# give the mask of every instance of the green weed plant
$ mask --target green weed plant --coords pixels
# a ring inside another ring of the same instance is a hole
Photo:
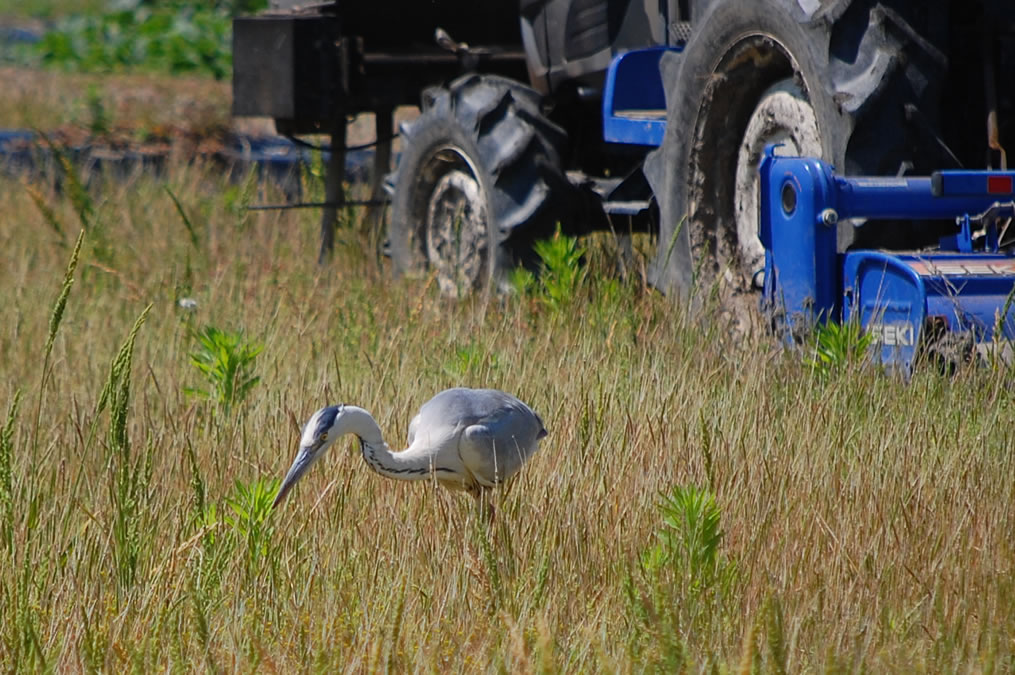
[[[244,400],[260,380],[260,376],[254,374],[256,357],[263,351],[263,345],[247,340],[243,333],[225,331],[212,326],[205,326],[196,332],[197,350],[190,353],[190,362],[204,377],[209,385],[207,389],[189,388],[185,390],[187,394],[212,401],[221,406],[227,413]]]
[[[812,355],[805,360],[808,366],[819,375],[827,376],[844,368],[862,365],[869,359],[871,348],[874,344],[872,335],[868,332],[856,321],[847,321],[841,322],[829,321],[816,327],[813,338]]]
[[[270,518],[272,505],[280,483],[278,479],[257,479],[249,483],[235,482],[233,493],[225,500],[230,510],[222,518],[231,527],[245,545],[249,570],[256,570],[260,561],[273,558],[272,553],[275,547],[273,536],[275,521]]]
[[[735,608],[731,603],[738,579],[738,566],[721,551],[722,535],[720,524],[720,510],[712,493],[692,485],[674,487],[669,493],[663,494],[658,507],[662,522],[655,534],[657,542],[643,552],[626,582],[630,611],[638,628],[635,633],[635,654],[656,661],[666,670],[686,668],[687,645],[696,641],[698,635],[729,625]],[[641,653],[641,643],[646,634],[652,636],[650,653]]]
[[[533,249],[540,259],[539,271],[537,275],[524,268],[517,268],[511,272],[511,281],[514,288],[523,294],[535,296],[541,304],[554,311],[565,309],[573,302],[585,278],[585,269],[581,262],[586,252],[576,237],[563,235],[559,226],[552,237],[535,242]]]

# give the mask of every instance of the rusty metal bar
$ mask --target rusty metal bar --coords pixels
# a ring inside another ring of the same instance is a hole
[[[987,135],[988,147],[1000,155],[1000,170],[1007,170],[1006,152],[1000,142],[1000,137],[997,108],[997,97],[995,75],[993,64],[993,40],[986,37],[981,41],[982,49],[985,93],[987,112]],[[988,168],[992,168],[992,157],[988,157]]]

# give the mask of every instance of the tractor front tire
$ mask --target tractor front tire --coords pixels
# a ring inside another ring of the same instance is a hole
[[[396,275],[433,274],[443,295],[459,298],[476,291],[503,290],[508,286],[508,274],[513,265],[530,261],[532,241],[550,234],[555,223],[565,216],[571,189],[560,167],[560,150],[565,140],[564,133],[541,114],[541,96],[532,89],[506,78],[484,75],[466,75],[446,87],[424,91],[421,116],[402,128],[402,154],[394,180],[388,248]]]

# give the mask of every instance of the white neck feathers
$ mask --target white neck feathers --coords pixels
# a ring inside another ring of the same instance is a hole
[[[388,445],[383,439],[379,426],[369,412],[359,407],[346,405],[343,409],[337,431],[356,435],[360,442],[363,459],[371,469],[380,474],[392,478],[404,480],[420,480],[430,476],[435,467],[431,466],[432,458],[427,454],[423,456],[406,452],[393,453]]]

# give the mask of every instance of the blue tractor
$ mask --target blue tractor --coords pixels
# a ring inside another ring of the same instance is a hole
[[[331,134],[328,204],[340,201],[346,119],[368,111],[377,121],[374,199],[390,200],[385,237],[394,274],[431,273],[450,295],[503,284],[512,265],[533,263],[532,243],[560,224],[566,233],[579,234],[600,229],[649,236],[648,280],[663,291],[686,296],[703,286],[719,286],[730,305],[752,312],[773,280],[770,256],[761,232],[764,190],[758,176],[768,145],[778,145],[777,154],[815,159],[845,175],[902,180],[939,171],[1006,169],[1005,148],[1015,143],[1015,95],[1003,82],[1015,63],[1015,4],[1006,0],[534,0],[477,2],[473,0],[275,1],[268,12],[234,21],[234,113],[272,117],[283,135]],[[877,211],[843,214],[822,232],[821,245],[834,252],[835,269],[851,251],[925,251],[968,236],[950,212],[909,215]],[[416,105],[420,114],[395,130],[391,111]],[[326,254],[333,231],[334,208],[322,218],[322,252]],[[391,167],[391,138],[398,134],[402,153]]]

